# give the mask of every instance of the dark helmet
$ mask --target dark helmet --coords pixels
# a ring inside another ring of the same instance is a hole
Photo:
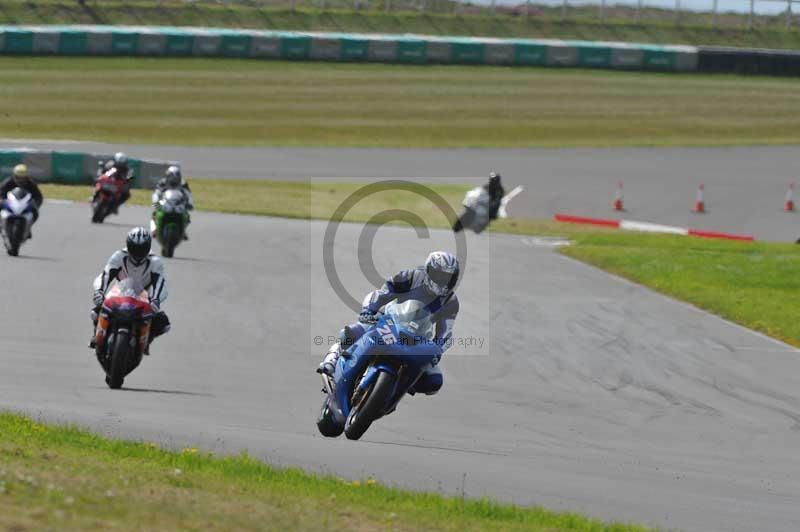
[[[489,183],[490,187],[496,187],[500,185],[501,179],[501,175],[495,172],[490,172],[489,177]]]
[[[136,265],[141,264],[149,255],[151,248],[152,239],[149,231],[142,227],[137,227],[132,229],[128,232],[126,242],[127,250],[132,261]]]
[[[424,281],[424,286],[434,295],[442,297],[450,295],[453,291],[459,279],[460,269],[458,259],[452,253],[441,251],[437,251],[430,254],[425,263],[425,269],[426,277]]]
[[[182,176],[180,167],[173,165],[166,170],[165,179],[167,186],[172,187],[177,187],[181,185],[182,181]]]

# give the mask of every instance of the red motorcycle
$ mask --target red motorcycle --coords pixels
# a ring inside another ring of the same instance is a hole
[[[115,169],[112,168],[99,176],[95,184],[95,190],[92,202],[92,208],[93,212],[92,219],[92,223],[102,223],[108,215],[115,213],[122,201],[123,193],[127,184],[127,177],[120,176]]]
[[[99,314],[95,333],[96,355],[106,374],[106,384],[113,389],[121,388],[125,377],[139,365],[149,345],[150,327],[154,314],[146,291],[129,278],[113,285],[107,294]]]

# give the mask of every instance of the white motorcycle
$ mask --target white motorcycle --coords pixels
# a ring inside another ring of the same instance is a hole
[[[33,223],[36,205],[31,194],[18,186],[8,193],[0,208],[0,216],[3,241],[9,255],[17,256],[21,245],[29,236],[30,230]]]
[[[455,224],[453,229],[456,233],[464,229],[470,229],[478,235],[487,228],[491,221],[491,211],[492,207],[489,193],[484,186],[480,186],[468,191],[462,203],[465,209]],[[507,205],[511,200],[524,190],[521,186],[518,186],[500,200],[500,204],[497,213],[498,218],[507,218]]]

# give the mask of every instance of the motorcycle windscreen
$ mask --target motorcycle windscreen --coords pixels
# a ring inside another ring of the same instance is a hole
[[[171,202],[178,203],[183,199],[183,194],[180,190],[174,189],[168,189],[165,193],[165,199]]]
[[[8,193],[4,202],[3,203],[3,209],[17,216],[22,215],[27,211],[32,210],[32,196],[28,191],[20,187],[17,187]]]
[[[135,280],[129,278],[121,281],[116,281],[109,290],[106,296],[107,299],[116,297],[137,299],[142,302],[149,302],[149,298],[146,291],[141,283]]]
[[[385,307],[385,314],[393,321],[399,332],[407,334],[413,338],[432,340],[434,337],[434,325],[432,313],[422,301],[411,299],[402,303],[392,302]]]
[[[164,194],[164,196],[159,203],[161,210],[166,213],[182,213],[184,210],[184,195],[180,190],[174,189],[168,189]]]

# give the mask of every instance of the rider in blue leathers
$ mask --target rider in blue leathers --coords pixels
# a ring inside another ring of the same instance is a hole
[[[357,323],[346,326],[340,333],[340,342],[331,347],[317,372],[333,375],[336,361],[341,354],[349,349],[365,332],[367,328],[376,321],[376,317],[382,307],[395,300],[401,303],[411,299],[424,301],[432,313],[435,326],[434,340],[442,347],[443,352],[450,348],[453,325],[459,310],[459,302],[454,290],[458,281],[460,270],[457,258],[452,253],[438,251],[430,254],[423,267],[403,270],[388,279],[381,288],[367,295]],[[409,392],[412,396],[416,392],[432,395],[438,392],[443,384],[443,375],[438,365],[428,368]]]

